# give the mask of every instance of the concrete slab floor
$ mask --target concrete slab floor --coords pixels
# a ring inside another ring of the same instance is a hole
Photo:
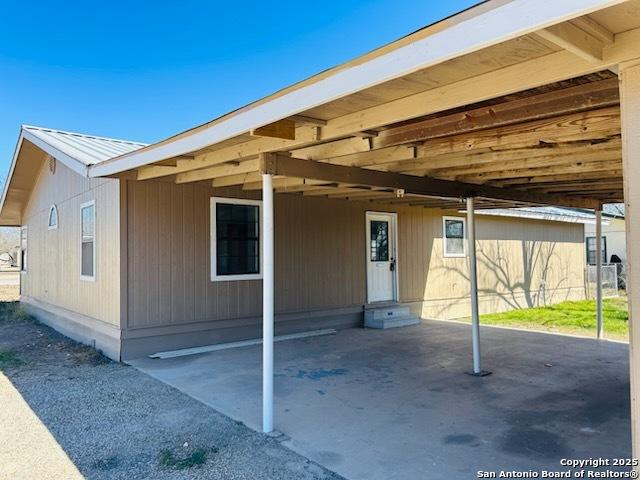
[[[283,442],[297,452],[350,479],[475,479],[477,470],[567,470],[559,465],[560,458],[622,458],[630,456],[628,348],[623,344],[564,336],[482,327],[483,366],[494,374],[480,378],[463,374],[471,367],[470,326],[453,323],[429,321],[417,326],[388,330],[350,329],[334,335],[282,342],[275,345],[275,427],[289,438]],[[140,359],[130,362],[136,367],[259,431],[261,423],[261,347],[255,346],[163,360]]]

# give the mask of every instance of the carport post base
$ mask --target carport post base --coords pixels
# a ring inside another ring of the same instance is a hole
[[[492,371],[482,370],[479,372],[469,371],[465,373],[471,376],[480,377],[482,377],[487,376],[492,374]]]
[[[627,65],[620,64],[620,91],[624,193],[625,201],[627,265],[627,288],[629,315],[629,339],[632,448],[634,458],[640,458],[640,327],[636,325],[640,318],[640,152],[640,62],[636,61]]]

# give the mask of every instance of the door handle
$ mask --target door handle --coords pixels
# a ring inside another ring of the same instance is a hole
[[[395,269],[395,260],[392,258],[390,262],[390,271],[394,271]]]

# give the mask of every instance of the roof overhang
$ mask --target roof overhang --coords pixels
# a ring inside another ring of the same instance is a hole
[[[313,108],[418,71],[545,28],[619,4],[626,0],[569,0],[545,2],[538,0],[498,1],[482,3],[459,16],[438,23],[410,37],[413,41],[402,40],[362,58],[290,88],[202,126],[153,145],[90,167],[89,175],[93,177],[112,175],[203,149]],[[614,52],[599,62],[590,62],[580,58],[582,73],[591,72],[616,65],[620,59]],[[323,129],[323,140],[339,138],[343,132],[329,121]],[[556,66],[549,65],[551,72],[559,79],[569,73],[569,66],[561,62]]]
[[[35,183],[41,167],[48,154],[78,174],[84,177],[88,177],[88,167],[79,161],[43,141],[27,129],[22,126],[3,190],[0,205],[0,226],[19,226],[22,221],[22,213]]]

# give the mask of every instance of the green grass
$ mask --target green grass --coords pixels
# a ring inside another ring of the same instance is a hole
[[[203,465],[206,462],[208,454],[207,450],[203,449],[196,449],[187,455],[182,457],[178,456],[172,451],[168,449],[166,449],[161,452],[159,461],[161,466],[179,470],[183,470]]]
[[[21,305],[17,302],[0,302],[0,323],[33,322],[33,319]]]
[[[19,356],[18,354],[13,351],[9,349],[4,348],[0,348],[0,370],[4,370],[8,368],[15,368],[20,366],[24,364],[23,360]]]
[[[517,310],[494,314],[481,315],[481,324],[540,330],[587,336],[595,336],[596,326],[595,300],[586,300],[584,301],[569,301],[549,306]],[[628,314],[626,297],[622,296],[617,298],[605,299],[603,307],[604,319],[604,334],[605,338],[628,341]]]

